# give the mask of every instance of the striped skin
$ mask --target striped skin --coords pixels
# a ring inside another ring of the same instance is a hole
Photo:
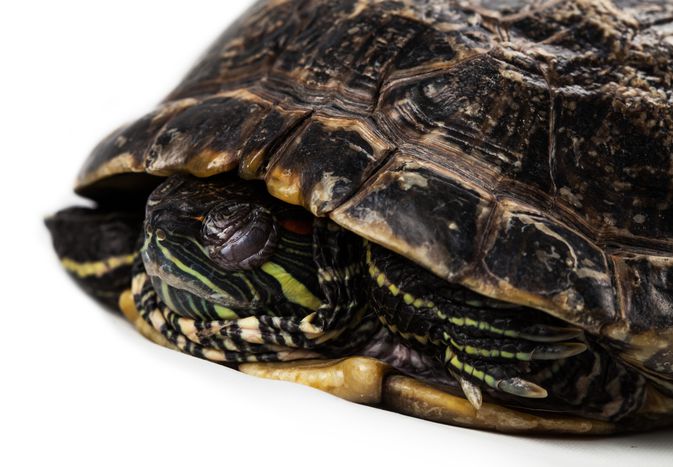
[[[237,319],[257,314],[261,311],[266,315],[288,317],[303,316],[317,310],[321,303],[317,269],[313,259],[311,235],[301,235],[284,230],[274,257],[259,268],[248,271],[231,272],[219,269],[210,259],[196,238],[189,238],[181,235],[161,240],[158,235],[148,235],[141,253],[146,264],[161,264],[161,272],[150,277],[154,287],[161,298],[168,306],[182,316],[197,319]],[[192,278],[203,285],[203,289],[196,293],[185,288],[172,287],[169,283],[177,281],[179,277]],[[217,296],[218,300],[207,299]]]
[[[137,255],[136,251],[115,256],[112,256],[95,261],[76,261],[68,257],[61,258],[61,264],[67,272],[82,279],[90,277],[101,277],[111,273],[116,270],[122,268],[127,267],[132,265]]]
[[[75,282],[89,295],[110,309],[117,310],[119,297],[122,292],[129,287],[132,265],[137,255],[136,241],[142,225],[142,217],[140,210],[136,211],[112,210],[107,208],[83,208],[77,207],[63,210],[49,217],[45,222],[52,236],[53,244],[62,265]]]
[[[172,289],[169,299],[173,306],[168,306],[162,298],[161,287],[155,287],[146,272],[144,264],[138,259],[135,266],[132,288],[136,305],[143,318],[183,352],[217,362],[280,361],[330,356],[349,355],[368,341],[378,325],[363,301],[339,302],[340,295],[347,294],[345,288],[356,289],[355,282],[361,282],[361,274],[338,274],[334,268],[327,267],[319,269],[320,285],[326,292],[326,298],[315,311],[299,307],[292,309],[286,302],[283,310],[280,306],[231,311],[237,316],[215,319],[185,317],[174,310],[183,308],[174,304],[179,300],[188,300],[183,292]]]
[[[218,362],[269,361],[298,359],[322,356],[350,355],[367,341],[380,325],[369,311],[362,286],[361,240],[327,220],[308,217],[299,209],[281,205],[251,188],[252,184],[236,180],[203,181],[188,177],[171,177],[149,199],[140,254],[135,264],[132,290],[136,305],[142,317],[183,352]],[[277,221],[278,241],[275,251],[262,266],[248,270],[229,271],[221,268],[204,248],[200,232],[208,211],[218,207],[218,199],[262,203],[273,209]]]
[[[578,414],[604,420],[619,420],[637,411],[644,401],[644,378],[618,361],[599,343],[575,329],[540,312],[488,299],[442,281],[413,263],[376,245],[367,243],[365,249],[372,304],[383,324],[410,346],[443,363],[447,371],[460,382],[467,398],[475,405],[481,405],[481,389],[495,399],[512,404],[522,404],[520,397],[526,397],[525,406],[532,409],[553,410]]]

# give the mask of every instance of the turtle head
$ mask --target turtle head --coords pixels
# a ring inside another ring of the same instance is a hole
[[[310,260],[312,250],[311,221],[302,210],[274,204],[273,200],[259,191],[254,183],[223,183],[218,178],[206,181],[184,176],[170,178],[152,193],[147,204],[141,255],[144,267],[161,299],[180,315],[197,317],[203,315],[223,317],[217,310],[236,310],[250,314],[256,309],[290,301],[300,306],[315,307],[319,301],[316,269]],[[288,265],[293,255],[302,255],[309,259],[299,272],[291,269]],[[295,224],[304,220],[305,228],[300,232],[290,230],[286,218],[292,218]],[[286,294],[288,286],[295,292],[291,297]],[[287,242],[293,242],[292,253],[287,246]]]

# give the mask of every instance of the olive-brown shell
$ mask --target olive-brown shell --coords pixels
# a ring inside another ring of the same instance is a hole
[[[156,110],[105,138],[89,157],[78,180],[78,192],[94,198],[130,193],[153,178],[185,171],[203,177],[236,169],[246,179],[264,179],[271,194],[306,208],[414,260],[440,276],[490,296],[538,308],[591,331],[625,343],[622,357],[667,380],[673,379],[673,219],[673,4],[665,0],[483,1],[412,0],[273,0],[258,4],[218,39],[198,64]]]

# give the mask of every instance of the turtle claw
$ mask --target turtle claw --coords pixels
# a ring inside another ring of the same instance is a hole
[[[563,327],[541,324],[537,324],[526,327],[517,333],[519,338],[535,342],[560,342],[580,337],[584,332],[580,329],[569,327]]]
[[[482,392],[480,388],[476,385],[468,380],[461,377],[457,377],[466,398],[475,409],[478,410],[481,408],[483,400],[482,396]]]
[[[515,377],[497,381],[495,385],[496,389],[516,396],[528,398],[546,398],[548,394],[546,390],[537,384],[530,382],[518,377]]]
[[[571,342],[548,346],[543,346],[537,347],[530,352],[530,360],[556,360],[571,357],[579,354],[587,350],[587,346],[585,344],[578,342]]]
[[[481,384],[498,391],[525,398],[545,398],[548,394],[546,390],[540,386],[515,375],[521,371],[526,371],[517,364],[495,364],[485,361],[473,360],[468,357],[464,359],[447,347],[444,361],[447,366],[447,370],[453,375],[460,384],[467,400],[477,409],[481,406],[482,401]]]

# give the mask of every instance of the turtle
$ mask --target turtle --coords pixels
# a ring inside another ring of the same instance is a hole
[[[46,220],[63,267],[88,294],[111,309],[120,310],[143,335],[162,345],[254,375],[303,383],[347,399],[443,423],[504,432],[605,434],[670,426],[673,416],[673,4],[665,0],[500,0],[269,0],[256,3],[215,41],[182,81],[153,111],[109,134],[93,149],[77,178],[75,191],[96,205],[64,209]]]

